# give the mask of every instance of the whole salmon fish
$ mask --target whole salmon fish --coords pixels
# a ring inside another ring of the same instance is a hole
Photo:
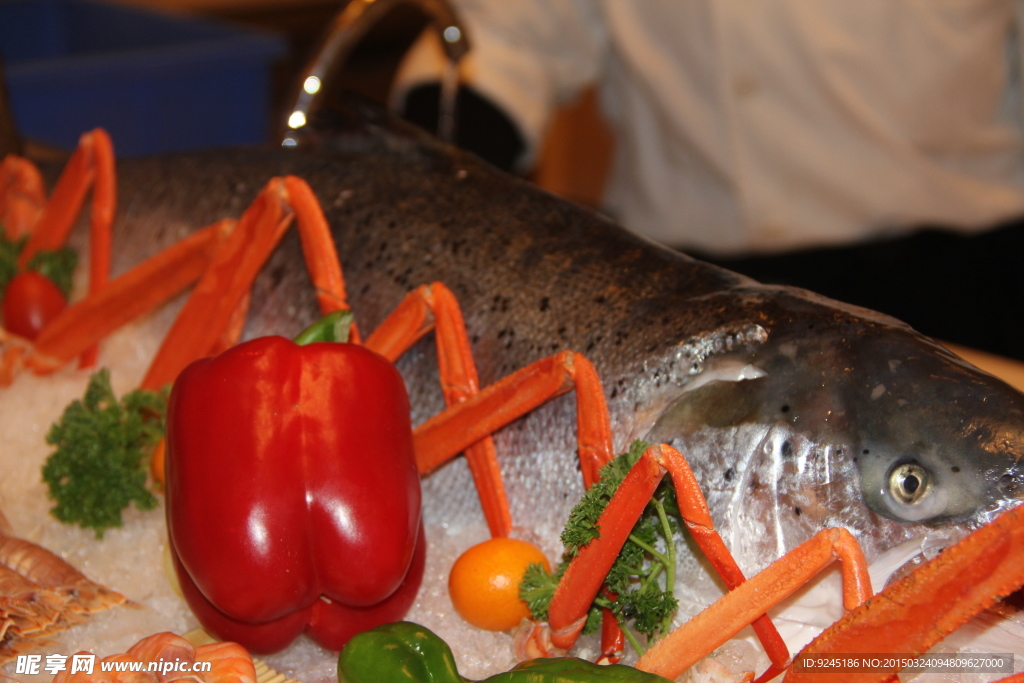
[[[620,451],[636,438],[672,443],[688,456],[709,499],[713,516],[745,570],[753,573],[824,526],[845,526],[856,534],[871,559],[913,538],[924,547],[944,543],[1019,501],[1024,450],[1024,396],[896,320],[799,290],[765,285],[641,240],[597,214],[502,173],[468,155],[395,122],[374,108],[354,103],[349,111],[334,114],[329,133],[313,128],[299,148],[223,150],[120,162],[114,269],[118,273],[216,218],[239,215],[271,175],[298,174],[312,185],[332,226],[359,326],[371,331],[410,289],[441,280],[457,295],[463,310],[483,385],[563,348],[577,350],[592,360],[602,376]],[[497,445],[516,524],[553,539],[583,489],[575,457],[575,400],[570,393],[497,434]],[[281,245],[255,284],[246,336],[293,334],[314,319],[317,309],[294,230]],[[482,519],[466,466],[458,459],[424,481],[427,523],[457,525]],[[426,339],[400,362],[418,422],[443,408],[432,339]]]

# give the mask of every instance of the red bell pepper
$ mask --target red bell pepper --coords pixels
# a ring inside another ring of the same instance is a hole
[[[326,648],[337,650],[355,633],[402,618],[415,597],[423,574],[424,544],[420,513],[420,483],[413,455],[408,399],[400,374],[386,359],[360,346],[344,343],[316,343],[301,347],[281,337],[264,337],[237,346],[216,357],[199,361],[185,369],[174,385],[168,408],[167,513],[172,554],[185,598],[202,624],[221,638],[238,642],[259,653],[282,649],[304,630]]]

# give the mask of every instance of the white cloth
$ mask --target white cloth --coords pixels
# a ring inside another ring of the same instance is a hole
[[[512,115],[524,133],[533,156],[554,108],[591,83],[599,84],[603,109],[616,134],[616,154],[606,196],[607,208],[629,229],[664,243],[726,255],[848,243],[927,224],[974,231],[1024,213],[1024,167],[1018,73],[1021,59],[1015,36],[1017,0],[453,0],[467,25],[473,50],[461,68],[461,77]],[[400,80],[406,86],[439,75],[439,57],[426,58],[429,47],[422,42],[407,61]]]

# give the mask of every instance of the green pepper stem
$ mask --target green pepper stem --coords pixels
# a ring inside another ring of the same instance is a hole
[[[352,312],[348,309],[335,311],[324,316],[302,331],[294,338],[294,342],[299,345],[305,345],[317,342],[348,342],[350,329],[354,319]]]

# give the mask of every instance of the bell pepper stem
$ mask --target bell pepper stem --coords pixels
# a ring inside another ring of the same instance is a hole
[[[350,329],[354,319],[352,311],[344,309],[339,309],[322,317],[297,335],[293,341],[298,345],[305,345],[317,342],[348,342]]]

